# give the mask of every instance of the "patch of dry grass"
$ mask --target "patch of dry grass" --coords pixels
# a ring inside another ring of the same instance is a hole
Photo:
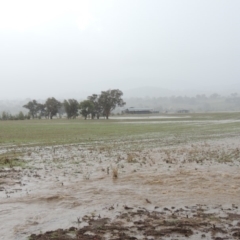
[[[134,161],[134,155],[130,153],[128,154],[127,155],[127,162],[130,163]]]
[[[114,166],[114,168],[112,165],[111,169],[112,167],[112,175],[113,179],[117,179],[118,177],[118,167]]]

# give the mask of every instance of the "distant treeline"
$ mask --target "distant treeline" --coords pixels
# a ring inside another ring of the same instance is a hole
[[[101,94],[94,94],[90,96],[85,100],[79,102],[75,99],[70,99],[62,101],[57,100],[54,98],[49,98],[44,102],[41,103],[35,100],[29,100],[28,102],[10,101],[0,101],[0,119],[5,120],[18,120],[37,118],[51,118],[57,115],[60,117],[64,115],[68,118],[75,118],[81,114],[85,119],[88,115],[92,118],[99,118],[100,116],[104,116],[108,118],[109,114],[115,109],[115,112],[120,112],[116,107],[126,105],[122,98],[123,93],[120,90],[116,89],[101,92]],[[240,111],[240,94],[234,93],[228,96],[222,96],[216,93],[209,96],[204,95],[197,95],[194,97],[180,96],[164,97],[152,98],[148,97],[142,98],[130,98],[126,99],[127,107],[152,108],[155,112],[166,113],[164,112],[174,113],[184,109],[190,112],[206,112],[229,111]],[[11,114],[12,111],[16,114]]]
[[[126,99],[127,107],[131,107],[150,108],[156,111],[164,113],[166,112],[170,112],[174,113],[184,109],[190,112],[202,112],[235,111],[240,111],[240,96],[236,93],[234,93],[229,96],[222,96],[218,94],[213,94],[209,96],[204,95],[197,95],[194,97],[180,96],[164,97],[152,98],[148,97],[144,98],[132,98]]]
[[[13,115],[7,111],[3,111],[0,117],[1,120],[16,120],[49,118],[50,119],[57,115],[60,117],[65,114],[68,119],[75,118],[81,114],[86,120],[89,115],[92,119],[97,118],[98,120],[100,116],[104,116],[107,120],[112,110],[113,111],[117,106],[124,106],[125,104],[122,98],[123,92],[117,89],[112,90],[102,91],[101,94],[94,94],[88,97],[86,100],[79,102],[75,99],[70,99],[62,101],[64,102],[59,101],[53,97],[47,99],[44,103],[40,103],[35,100],[32,100],[22,106],[24,108],[29,112],[24,114],[22,110],[18,114]]]

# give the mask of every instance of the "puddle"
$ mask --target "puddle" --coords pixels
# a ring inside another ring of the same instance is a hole
[[[191,118],[191,116],[187,116],[186,115],[182,116],[117,116],[119,117],[115,116],[111,116],[110,119],[120,120],[124,119],[122,120],[131,119],[129,120],[133,119],[137,120],[140,119],[138,120],[145,119],[143,120],[156,119],[178,119]]]
[[[240,123],[240,120],[196,120],[192,121],[186,120],[178,120],[177,123],[184,123],[194,125],[201,125],[218,124],[236,123]],[[117,122],[117,124],[164,124],[169,123],[176,124],[176,122],[174,121],[168,120],[170,121],[163,120],[165,121],[125,121]],[[140,118],[139,119],[143,120],[147,120],[147,117],[146,119]],[[130,120],[133,120],[129,118],[127,118]],[[174,118],[173,116],[172,118]]]

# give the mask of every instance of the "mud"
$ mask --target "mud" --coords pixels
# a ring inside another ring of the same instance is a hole
[[[30,237],[30,240],[37,240],[58,239],[62,240],[79,239],[83,239],[87,240],[94,239],[98,240],[107,239],[127,239],[131,240],[138,239],[195,239],[239,239],[240,229],[240,215],[237,206],[233,205],[231,207],[225,208],[222,206],[211,206],[210,208],[205,205],[187,206],[176,209],[175,207],[167,208],[160,208],[155,206],[154,210],[150,211],[145,208],[137,207],[139,208],[115,205],[105,211],[111,211],[115,208],[118,208],[118,213],[114,219],[102,218],[100,214],[97,216],[85,215],[82,219],[78,218],[78,224],[83,222],[87,225],[81,228],[77,227],[73,227],[64,230],[60,229],[37,235],[33,233]]]
[[[1,239],[28,239],[29,235],[33,239],[49,239],[49,233],[52,239],[187,239],[239,239],[240,175],[240,154],[239,137],[234,136],[224,138],[220,140],[196,141],[192,143],[171,144],[171,141],[166,141],[164,145],[153,147],[147,146],[147,142],[139,141],[140,150],[133,151],[129,144],[123,143],[108,145],[101,144],[91,145],[77,145],[46,147],[28,147],[14,148],[14,152],[18,157],[21,164],[15,159],[11,166],[8,162],[0,169],[0,225]],[[2,150],[2,154],[12,156],[13,148]],[[113,171],[117,171],[117,176],[113,176]]]

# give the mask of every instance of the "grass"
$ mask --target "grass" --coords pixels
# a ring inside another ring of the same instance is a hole
[[[133,162],[134,158],[134,156],[133,155],[129,153],[128,155],[127,153],[127,162],[129,163]]]
[[[212,148],[206,145],[206,146],[202,144],[197,147],[194,146],[193,145],[191,149],[186,148],[182,148],[176,149],[173,152],[173,149],[164,149],[163,148],[162,153],[164,157],[163,160],[167,163],[175,163],[177,158],[180,156],[183,156],[184,161],[189,162],[203,163],[205,161],[215,161],[220,163],[224,163],[236,161],[240,161],[240,150],[237,148],[230,148],[226,150],[227,151],[217,148]]]
[[[0,145],[20,145],[52,145],[76,143],[91,143],[92,146],[96,141],[98,145],[102,142],[111,144],[121,139],[132,141],[134,145],[134,139],[146,141],[153,139],[158,140],[164,137],[173,137],[172,142],[180,144],[183,139],[186,141],[194,137],[202,138],[217,137],[227,132],[230,134],[240,134],[240,122],[233,122],[229,121],[217,123],[217,121],[233,119],[236,120],[240,119],[240,113],[209,113],[207,114],[196,114],[186,115],[192,117],[181,119],[177,118],[169,119],[140,119],[128,120],[124,119],[112,120],[87,120],[87,121],[79,119],[71,120],[64,119],[44,120],[7,121],[0,121]],[[179,116],[184,117],[184,115]],[[213,120],[216,122],[211,122]]]
[[[19,153],[11,152],[7,152],[9,153],[1,154],[0,157],[0,169],[6,167],[11,167],[9,168],[16,167],[20,167],[24,168],[26,165],[25,161],[21,160],[21,154]]]
[[[114,166],[116,167],[112,167],[112,175],[113,179],[117,179],[118,177],[118,167]]]

